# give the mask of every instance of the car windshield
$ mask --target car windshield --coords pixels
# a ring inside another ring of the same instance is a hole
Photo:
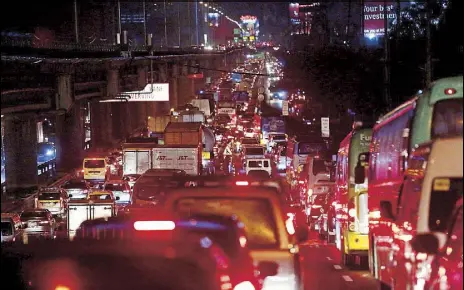
[[[46,218],[48,215],[48,213],[44,211],[26,211],[21,214],[21,219],[26,218]]]
[[[87,184],[83,181],[71,181],[62,186],[62,188],[67,189],[85,189],[87,188]]]
[[[197,198],[183,198],[177,201],[175,206],[178,211],[186,213],[207,214],[222,215],[227,217],[231,216],[235,216],[244,223],[250,249],[278,248],[278,236],[274,214],[271,204],[267,199],[253,198],[248,199],[244,198],[239,198],[199,197]]]
[[[245,155],[264,155],[264,148],[255,148],[251,147],[253,148],[245,148]]]
[[[12,235],[13,227],[11,222],[3,222],[2,220],[1,225],[1,232],[2,236],[8,236]]]
[[[93,194],[95,195],[91,195],[90,194],[89,199],[94,201],[103,200],[112,200],[112,196],[109,194]]]
[[[313,204],[322,205],[325,203],[327,196],[326,194],[319,194],[317,195],[313,195],[312,200],[312,202]]]
[[[105,161],[103,160],[86,160],[84,163],[84,168],[104,168],[105,166]]]
[[[61,196],[62,195],[58,192],[42,192],[38,195],[38,199],[41,200],[59,200]]]
[[[329,172],[329,171],[326,165],[324,160],[318,159],[314,159],[313,164],[313,175],[317,175],[319,173]]]
[[[114,184],[108,183],[110,184],[106,184],[104,187],[105,190],[116,191],[123,191],[125,188],[123,184]]]

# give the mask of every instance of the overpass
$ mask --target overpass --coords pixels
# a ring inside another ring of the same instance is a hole
[[[242,48],[231,48],[225,51],[201,51],[189,49],[159,49],[149,46],[132,47],[128,45],[88,45],[53,43],[38,46],[27,40],[2,38],[1,47],[2,51],[1,60],[2,64],[1,77],[2,82],[1,101],[2,124],[4,131],[4,139],[6,187],[8,191],[23,188],[33,188],[38,186],[37,153],[37,121],[43,117],[54,118],[56,125],[56,171],[65,172],[79,167],[87,150],[97,150],[114,146],[119,141],[135,130],[144,126],[149,115],[168,114],[171,108],[176,108],[189,102],[197,90],[204,87],[205,78],[215,78],[244,60]],[[152,94],[153,84],[168,84],[168,100],[152,101],[130,101],[145,93]],[[90,129],[90,136],[85,137],[86,127]],[[203,78],[195,79],[201,71]]]

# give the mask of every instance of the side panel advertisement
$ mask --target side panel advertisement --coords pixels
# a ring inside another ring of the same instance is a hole
[[[188,175],[198,175],[199,160],[198,159],[198,149],[190,148],[154,148],[153,151],[153,168],[158,169],[178,169],[185,170]]]
[[[264,140],[265,139],[267,138],[269,133],[272,132],[286,133],[286,128],[284,119],[281,117],[263,117],[261,120],[261,126]]]

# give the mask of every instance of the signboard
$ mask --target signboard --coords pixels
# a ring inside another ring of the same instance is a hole
[[[322,117],[321,120],[321,129],[322,137],[330,137],[330,131],[329,122],[329,118],[327,117]]]
[[[211,158],[211,153],[207,151],[203,151],[202,154],[202,159],[205,160],[210,160]]]
[[[364,36],[371,39],[379,36],[383,36],[385,32],[385,14],[387,17],[388,23],[390,23],[396,18],[395,5],[391,2],[387,2],[385,7],[384,2],[364,2]],[[384,12],[386,8],[386,13]]]
[[[203,73],[198,73],[194,74],[191,74],[187,75],[187,78],[192,79],[202,79],[204,77]]]
[[[282,115],[284,116],[288,116],[289,112],[288,109],[289,109],[288,105],[288,101],[282,101]]]
[[[237,102],[248,102],[249,100],[249,93],[245,91],[234,91],[232,94],[232,99]]]
[[[208,22],[208,26],[213,27],[218,27],[219,25],[219,13],[209,13],[207,14]]]
[[[292,25],[298,25],[301,23],[299,15],[299,4],[297,3],[290,3],[289,6],[289,17]]]
[[[236,109],[234,108],[218,108],[217,112],[218,112],[219,115],[223,115],[221,114],[228,115],[235,115],[236,111]]]
[[[231,156],[232,154],[230,147],[231,146],[227,146],[224,151],[223,154],[223,155],[227,156]]]
[[[258,95],[258,101],[260,102],[264,101],[265,98],[264,93],[263,95],[262,93]]]
[[[233,33],[234,35],[238,35],[238,37],[241,33],[241,29],[239,28],[234,28]]]
[[[258,93],[261,94],[263,94],[265,92],[265,88],[263,87],[259,87],[258,89]]]
[[[152,84],[147,84],[145,88],[141,91],[136,91],[124,92],[120,94],[118,98],[99,101],[102,102],[116,102],[127,101],[131,102],[144,101],[155,101],[159,102],[164,101],[169,101],[169,83],[154,83]]]

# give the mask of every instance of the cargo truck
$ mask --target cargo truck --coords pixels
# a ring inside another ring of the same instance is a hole
[[[170,122],[167,126],[164,132],[164,141],[165,145],[186,145],[201,146],[202,142],[202,129],[201,131],[202,124],[199,122],[188,122],[182,123]]]
[[[201,146],[196,145],[163,145],[153,149],[153,169],[178,169],[183,170],[189,175],[201,175],[202,154],[202,150]]]
[[[105,200],[95,200],[90,201],[86,199],[84,200],[74,200],[69,202],[67,208],[67,227],[70,239],[75,235],[75,232],[83,221],[96,219],[101,218],[111,217],[116,215],[116,205],[113,200],[109,201]]]
[[[130,138],[122,145],[123,149],[123,176],[137,174],[143,174],[148,169],[152,168],[152,149],[158,145],[158,138]]]
[[[212,112],[211,109],[210,100],[208,99],[193,99],[191,102],[192,105],[199,108],[200,112],[203,112],[204,115],[208,117],[210,116]]]

